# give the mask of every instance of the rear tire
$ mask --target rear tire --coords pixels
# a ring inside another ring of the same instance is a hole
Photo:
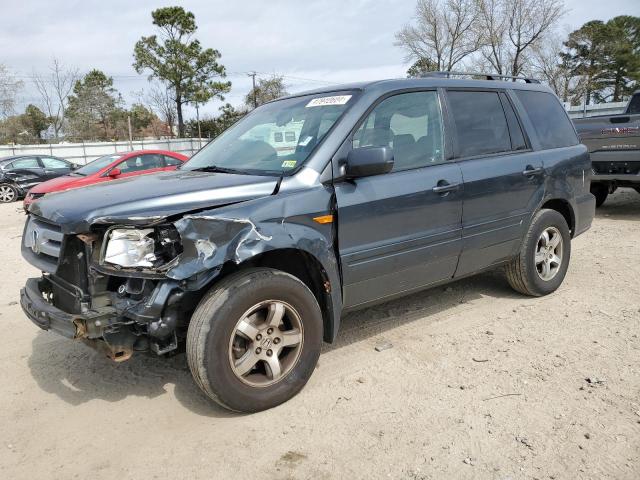
[[[18,192],[16,188],[9,184],[0,184],[0,203],[10,203],[15,201],[18,197]]]
[[[596,206],[597,208],[603,205],[608,197],[609,191],[608,185],[597,183],[596,184],[592,184],[590,190],[592,194],[596,197]]]
[[[208,397],[227,409],[240,412],[256,412],[274,407],[292,398],[304,387],[313,372],[318,360],[322,343],[323,324],[321,311],[314,295],[305,284],[295,277],[279,270],[263,268],[252,268],[235,273],[219,282],[203,298],[193,314],[187,336],[187,356],[189,367],[196,382]]]
[[[558,211],[547,209],[542,209],[534,216],[521,247],[519,254],[508,263],[506,267],[507,278],[512,288],[521,293],[531,296],[542,296],[553,292],[560,286],[566,274],[570,258],[571,248],[571,238],[569,228],[565,219]]]

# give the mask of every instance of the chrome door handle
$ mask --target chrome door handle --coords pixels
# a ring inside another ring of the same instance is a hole
[[[539,175],[543,173],[544,172],[544,168],[543,167],[539,167],[535,168],[529,165],[528,165],[522,173],[525,176],[530,176]]]
[[[442,180],[440,181],[439,181],[437,186],[433,187],[432,191],[439,194],[447,193],[453,191],[458,190],[460,186],[460,184],[450,184],[443,180]]]

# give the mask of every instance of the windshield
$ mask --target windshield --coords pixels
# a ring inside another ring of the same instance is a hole
[[[261,106],[225,132],[196,154],[181,168],[185,170],[216,170],[255,174],[278,175],[291,171],[303,164],[312,152],[353,101],[354,92],[332,93],[309,95],[277,101]]]
[[[120,158],[123,154],[111,154],[96,159],[82,167],[74,171],[73,174],[88,175],[96,173],[109,165],[116,160]]]

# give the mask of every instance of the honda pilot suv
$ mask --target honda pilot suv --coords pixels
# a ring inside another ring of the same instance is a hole
[[[445,73],[429,77],[344,85],[283,98],[257,108],[193,156],[176,171],[119,180],[49,195],[31,205],[23,236],[22,253],[26,260],[44,273],[27,281],[21,292],[21,306],[28,317],[39,327],[96,347],[118,362],[142,351],[164,356],[184,348],[195,382],[213,400],[234,411],[253,412],[276,406],[300,392],[316,366],[323,341],[334,342],[344,313],[501,266],[515,291],[538,297],[555,291],[564,279],[570,260],[572,239],[590,227],[596,206],[590,191],[591,167],[589,157],[560,103],[549,89],[532,80],[508,81],[455,78]]]

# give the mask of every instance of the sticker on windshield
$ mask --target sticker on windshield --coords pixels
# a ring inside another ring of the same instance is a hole
[[[302,140],[297,144],[304,147],[306,147],[313,138],[313,136],[308,136]]]
[[[292,168],[296,166],[297,161],[295,160],[284,160],[281,166],[283,168]]]
[[[343,105],[347,103],[353,95],[342,95],[340,96],[333,96],[317,98],[311,100],[306,106],[306,108],[322,106]]]

